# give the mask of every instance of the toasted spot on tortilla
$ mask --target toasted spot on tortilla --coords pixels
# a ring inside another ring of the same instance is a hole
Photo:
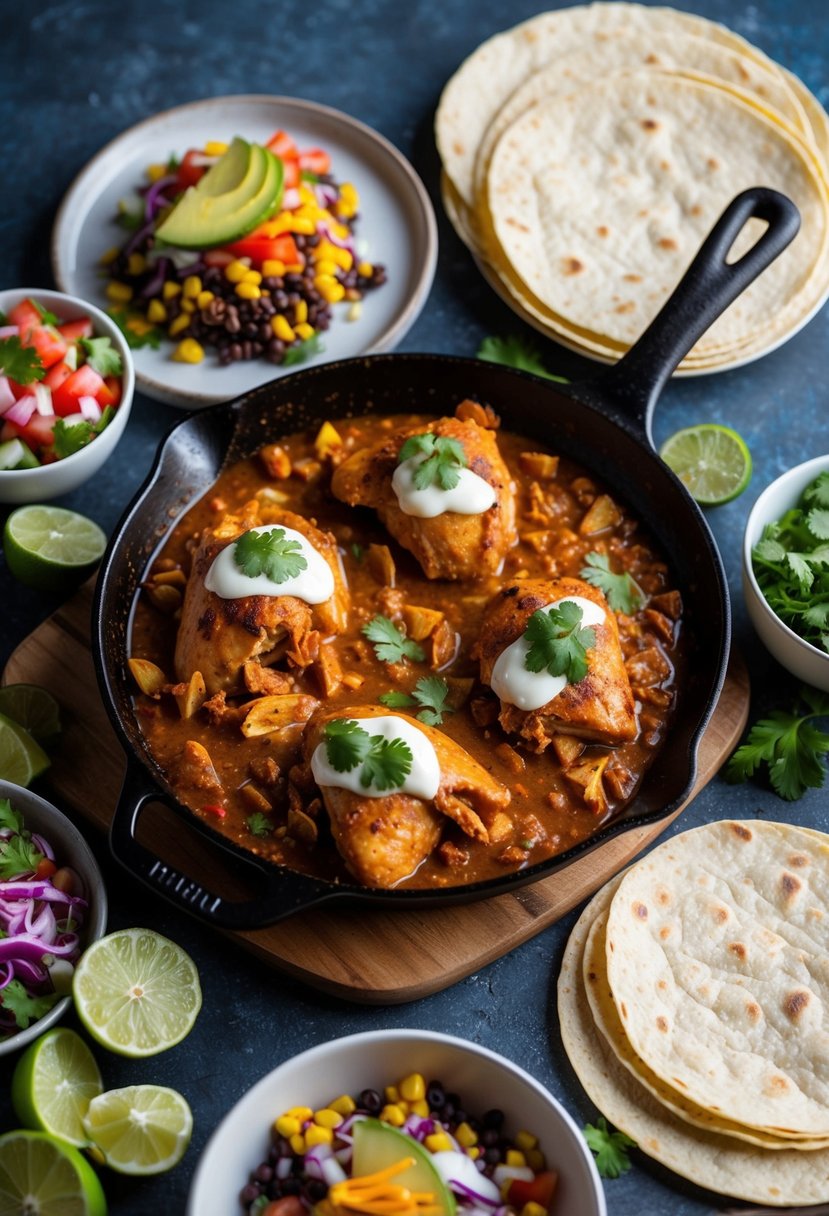
[[[625,282],[637,283],[642,281],[642,276],[638,274],[634,273],[628,273],[623,276]]]
[[[668,237],[662,237],[658,242],[659,247],[666,250],[673,250],[678,248],[678,243],[674,238]]]
[[[780,885],[782,893],[786,902],[790,902],[802,888],[801,882],[793,875],[784,871],[780,880]]]
[[[735,822],[729,825],[732,832],[741,839],[745,841],[749,841],[753,839],[750,829],[739,823]]]
[[[729,952],[730,952],[743,961],[747,956],[747,950],[745,945],[740,942],[731,942],[728,947]]]
[[[640,124],[645,131],[654,131],[659,129],[660,124],[654,119],[647,118],[642,120]]]
[[[729,919],[729,911],[723,904],[715,904],[711,906],[711,913],[714,920],[718,923],[723,923]]]
[[[788,864],[794,868],[802,868],[808,866],[810,862],[809,858],[802,854],[793,854],[788,859]]]
[[[636,306],[633,301],[627,301],[619,304],[614,310],[616,313],[620,313],[622,314],[631,312],[635,310]]]
[[[632,909],[636,917],[643,920],[647,920],[648,916],[648,910],[646,905],[641,902],[636,902],[632,905]]]
[[[572,275],[579,274],[585,268],[582,262],[573,255],[562,260],[563,271],[565,275]]]
[[[798,1021],[810,1002],[810,996],[809,992],[802,990],[797,990],[788,994],[783,1003],[783,1010],[786,1015],[791,1021],[796,1023]]]
[[[663,1033],[667,1033],[668,1029],[668,1022],[665,1017],[660,1015],[656,1019],[656,1024],[658,1029]]]
[[[707,164],[710,170],[714,171],[720,168],[720,164],[715,157],[709,157],[707,160]]]
[[[762,1012],[759,1006],[753,1002],[748,1002],[746,1005],[746,1014],[752,1022],[758,1021],[761,1016]]]
[[[597,227],[596,232],[598,236],[603,238],[609,235],[609,230],[606,225],[601,225]]]

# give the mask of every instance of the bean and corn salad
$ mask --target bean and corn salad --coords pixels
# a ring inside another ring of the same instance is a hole
[[[401,1158],[405,1153],[405,1137],[417,1142],[416,1154],[425,1151],[444,1183],[456,1216],[549,1216],[558,1176],[547,1164],[536,1135],[524,1129],[508,1135],[503,1111],[493,1108],[478,1117],[467,1111],[459,1094],[448,1091],[440,1080],[428,1081],[422,1074],[412,1073],[381,1090],[366,1088],[357,1096],[341,1095],[320,1109],[297,1105],[277,1116],[271,1128],[271,1146],[266,1157],[250,1174],[238,1197],[245,1216],[342,1216],[417,1216],[447,1210],[432,1205],[437,1196],[394,1185],[394,1177],[405,1163],[358,1177],[353,1168],[355,1132],[360,1120],[379,1121],[401,1134]]]

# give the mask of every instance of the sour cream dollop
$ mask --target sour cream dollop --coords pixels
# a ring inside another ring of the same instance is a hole
[[[419,454],[405,460],[397,466],[392,477],[392,488],[397,498],[400,509],[405,514],[421,518],[433,518],[449,512],[467,515],[481,514],[496,503],[496,490],[485,480],[467,468],[458,468],[459,481],[453,489],[445,490],[435,483],[421,490],[414,486],[414,474],[428,456]]]
[[[532,711],[546,704],[559,694],[567,684],[566,676],[552,676],[546,669],[536,672],[528,671],[524,663],[530,646],[523,633],[517,640],[503,650],[494,664],[490,685],[501,701],[514,705],[523,711]],[[592,601],[580,596],[568,596],[545,605],[542,611],[548,611],[566,602],[575,603],[582,611],[581,627],[595,626],[603,623],[606,614],[601,607]]]
[[[236,599],[255,595],[276,597],[292,596],[314,606],[330,599],[334,592],[334,576],[329,564],[301,532],[279,525],[264,525],[249,530],[255,533],[271,532],[276,528],[284,532],[286,540],[295,541],[300,545],[300,551],[306,562],[306,569],[278,584],[264,573],[253,577],[245,574],[236,563],[235,556],[236,541],[228,545],[215,558],[208,571],[204,581],[205,588],[224,599]]]
[[[394,793],[404,793],[429,801],[435,797],[440,786],[441,772],[435,748],[424,732],[398,716],[386,715],[363,719],[347,719],[353,721],[370,735],[380,735],[387,740],[400,739],[407,744],[412,754],[412,766],[402,785],[381,791],[373,783],[365,788],[360,782],[361,763],[347,772],[338,771],[329,763],[326,740],[317,745],[311,759],[311,770],[317,785],[344,789],[370,798],[382,798]]]

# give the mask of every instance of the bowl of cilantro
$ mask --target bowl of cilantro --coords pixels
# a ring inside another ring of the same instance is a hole
[[[130,349],[120,329],[108,315],[77,297],[36,287],[0,291],[0,502],[22,504],[44,501],[73,491],[95,474],[110,456],[126,428],[134,394],[134,368]]]
[[[749,616],[760,638],[777,661],[798,679],[823,691],[829,691],[829,454],[816,457],[789,470],[765,489],[749,514],[743,541],[743,587]]]
[[[69,1007],[73,970],[84,948],[105,934],[108,907],[104,883],[94,855],[78,830],[62,812],[34,792],[9,782],[0,781],[0,979],[0,1056],[19,1050],[56,1024]]]

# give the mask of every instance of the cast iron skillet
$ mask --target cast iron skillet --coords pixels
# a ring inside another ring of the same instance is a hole
[[[730,646],[730,604],[721,559],[700,510],[677,479],[652,450],[650,419],[656,399],[675,366],[710,324],[787,245],[799,230],[799,213],[787,197],[757,187],[736,197],[720,218],[677,289],[637,344],[612,368],[565,391],[531,375],[469,359],[415,353],[358,358],[311,368],[262,386],[241,399],[188,416],[174,426],[161,445],[153,468],[111,538],[98,581],[93,620],[93,647],[102,698],[128,756],[127,773],[109,835],[116,860],[155,890],[212,924],[227,928],[258,928],[321,901],[348,898],[375,905],[411,908],[465,901],[507,891],[552,874],[615,834],[665,818],[685,800],[695,781],[697,747],[722,687]],[[127,668],[131,613],[142,574],[176,518],[211,486],[223,466],[292,431],[353,414],[419,411],[448,414],[467,396],[492,404],[507,428],[541,441],[577,460],[604,481],[646,525],[667,555],[685,603],[690,660],[674,723],[636,797],[622,813],[588,840],[529,869],[474,884],[436,890],[380,890],[321,881],[262,860],[229,842],[179,803],[147,748],[134,714]],[[261,896],[228,902],[164,863],[135,838],[142,807],[151,800],[165,802],[222,849],[248,862],[264,881]],[[769,225],[750,251],[732,265],[724,260],[738,233],[752,215]]]

